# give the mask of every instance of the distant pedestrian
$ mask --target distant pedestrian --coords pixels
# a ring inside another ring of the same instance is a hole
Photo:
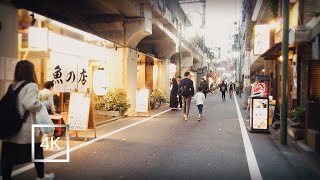
[[[182,96],[178,91],[178,103],[180,108],[184,107],[183,106],[182,100]],[[179,85],[182,78],[180,77],[182,76],[177,76],[177,81],[178,85]]]
[[[20,164],[26,163],[31,161],[31,139],[35,137],[35,159],[44,159],[43,150],[41,146],[41,142],[42,134],[38,128],[35,129],[36,136],[32,138],[31,131],[31,125],[36,123],[35,113],[40,111],[41,107],[41,103],[38,98],[38,86],[34,66],[31,62],[26,60],[23,60],[18,62],[15,68],[14,81],[8,90],[17,90],[21,85],[25,85],[19,92],[17,98],[17,109],[20,116],[23,117],[24,121],[21,128],[18,133],[13,136],[3,140],[2,147],[1,161],[2,175],[3,180],[10,180],[12,171],[14,166]],[[37,180],[50,180],[54,179],[54,173],[46,174],[44,172],[44,162],[36,162],[34,163],[37,174]]]
[[[191,80],[191,76],[190,72],[185,72],[184,76],[186,77],[180,81],[179,87],[179,91],[182,96],[183,100],[183,107],[184,119],[187,120],[188,120],[189,113],[190,109],[191,100],[193,95],[194,95],[194,90],[193,81]]]
[[[48,110],[48,113],[51,114],[55,115],[58,114],[55,107],[53,95],[52,90],[54,86],[54,85],[53,81],[48,81],[44,83],[44,90],[43,88],[40,92],[39,90],[39,98],[41,102],[44,102]]]
[[[231,99],[232,98],[233,92],[235,88],[233,83],[231,81],[229,84],[229,89],[228,87],[229,91],[229,95]]]
[[[170,108],[177,108],[178,106],[178,93],[179,89],[177,81],[174,77],[172,80],[172,83],[170,95]]]
[[[200,84],[200,85],[203,89],[203,94],[205,95],[205,99],[208,93],[208,88],[209,90],[208,85],[205,79],[203,77],[202,80]]]
[[[202,114],[203,110],[203,106],[205,102],[205,98],[206,100],[204,93],[203,94],[203,89],[200,85],[200,87],[198,87],[198,91],[195,95],[194,98],[196,101],[198,109],[199,115],[198,120],[199,122],[202,118],[203,120],[203,116]]]
[[[222,94],[222,100],[225,100],[225,92],[228,91],[227,88],[227,83],[226,85],[224,81],[223,80],[219,87]]]

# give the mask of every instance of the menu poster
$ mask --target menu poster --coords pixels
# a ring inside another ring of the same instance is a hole
[[[149,91],[146,89],[142,90],[137,90],[136,93],[136,112],[148,112],[149,108]]]
[[[70,129],[70,130],[77,131],[84,131],[88,129],[89,112],[90,106],[90,97],[88,96],[84,93],[71,93],[70,98],[69,110],[68,115],[68,121]]]
[[[268,129],[268,99],[252,99],[253,103],[252,104],[252,125],[253,129],[257,129],[266,130]]]

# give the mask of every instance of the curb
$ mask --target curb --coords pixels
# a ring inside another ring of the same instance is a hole
[[[96,124],[97,127],[108,123],[113,122],[120,119],[127,117],[128,116],[119,116],[121,117],[116,117],[111,119],[100,122]]]

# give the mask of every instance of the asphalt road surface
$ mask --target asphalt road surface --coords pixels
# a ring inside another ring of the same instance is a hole
[[[287,159],[279,150],[267,134],[253,134],[241,130],[235,100],[227,97],[225,102],[221,100],[220,93],[208,95],[204,110],[204,119],[199,122],[195,103],[192,104],[190,117],[188,121],[183,120],[182,110],[169,111],[152,118],[140,118],[123,120],[112,127],[108,126],[99,128],[100,136],[112,132],[122,127],[127,127],[98,141],[90,141],[85,145],[70,153],[70,163],[46,163],[46,172],[55,172],[57,180],[104,179],[245,179],[304,179],[296,167],[292,166]],[[35,170],[20,171],[13,179],[35,179]],[[249,143],[244,141],[244,137],[249,135]],[[247,124],[244,113],[242,123]],[[136,126],[127,126],[136,122]]]

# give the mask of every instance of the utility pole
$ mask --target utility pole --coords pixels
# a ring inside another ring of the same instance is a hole
[[[281,104],[280,133],[280,141],[282,145],[287,145],[287,82],[288,62],[288,53],[289,25],[289,0],[282,0],[282,10],[283,26],[282,47],[282,56],[283,58],[281,72]]]
[[[179,31],[179,76],[182,77],[182,68],[181,70],[182,64],[182,49],[181,45],[182,37],[182,25],[180,22]]]

